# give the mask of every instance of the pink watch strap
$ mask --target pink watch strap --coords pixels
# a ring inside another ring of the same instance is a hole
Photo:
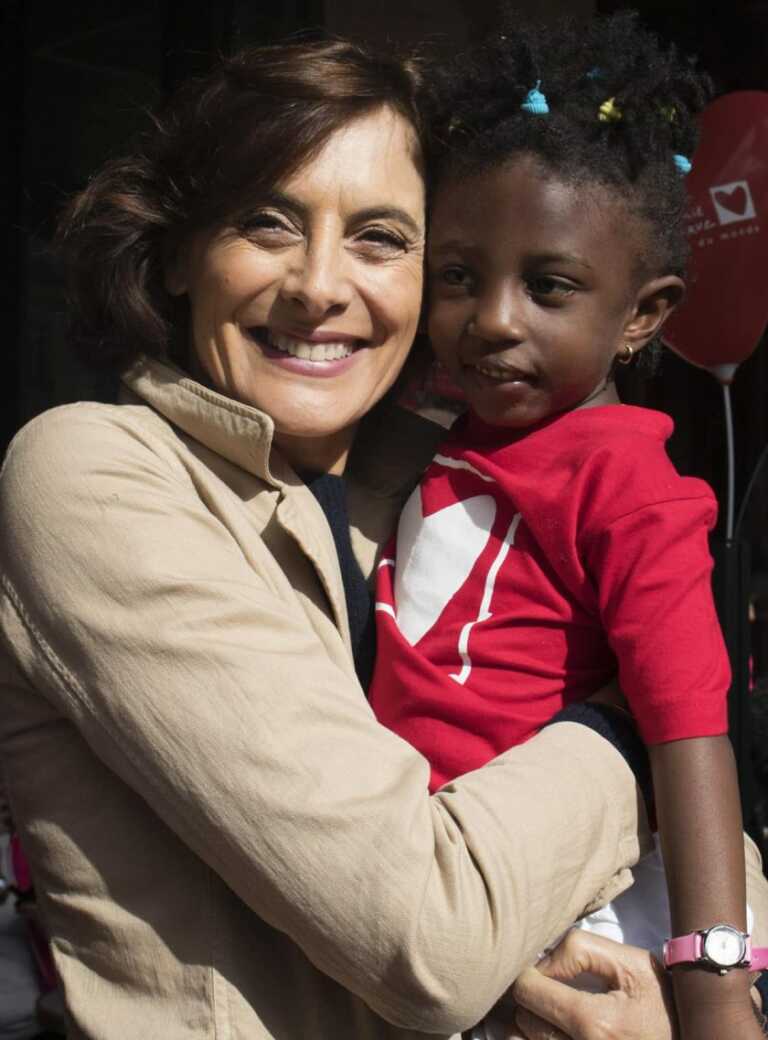
[[[670,967],[676,964],[696,962],[700,957],[702,952],[702,935],[697,932],[667,940],[664,944],[663,951],[663,962],[665,967]],[[751,947],[751,938],[747,938],[746,947],[746,957],[750,970],[759,971],[768,969],[768,947]]]
[[[663,961],[665,968],[681,963],[688,963],[697,961],[701,957],[702,937],[698,931],[678,937],[669,939],[664,943],[663,952]]]

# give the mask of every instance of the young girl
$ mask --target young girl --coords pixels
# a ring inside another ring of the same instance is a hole
[[[380,644],[371,700],[379,718],[424,752],[431,763],[435,789],[533,734],[563,705],[584,698],[616,673],[650,753],[658,823],[669,884],[673,939],[665,946],[684,1040],[749,1040],[763,1035],[749,1000],[749,967],[761,963],[746,934],[743,848],[737,782],[727,731],[728,664],[711,597],[707,534],[716,516],[715,498],[703,482],[677,475],[664,452],[672,421],[662,414],[619,404],[613,370],[649,346],[683,293],[685,177],[695,142],[694,116],[707,100],[707,80],[636,25],[633,16],[622,15],[586,26],[511,30],[439,75],[433,87],[433,201],[429,255],[429,328],[435,352],[468,398],[470,413],[456,424],[403,512],[394,549],[380,566],[377,599]]]

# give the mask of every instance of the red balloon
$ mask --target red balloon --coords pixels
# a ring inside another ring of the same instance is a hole
[[[722,382],[729,382],[737,366],[755,350],[768,323],[768,92],[743,90],[718,99],[703,112],[700,144],[693,158],[693,169],[686,179],[690,203],[687,219],[689,243],[691,248],[687,294],[683,303],[664,326],[663,340],[691,363],[714,371]]]

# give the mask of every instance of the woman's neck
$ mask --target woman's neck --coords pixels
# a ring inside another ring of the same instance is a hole
[[[275,432],[274,443],[282,455],[296,471],[308,471],[340,475],[344,472],[356,430],[356,426],[345,429],[332,434],[315,437],[300,436]]]

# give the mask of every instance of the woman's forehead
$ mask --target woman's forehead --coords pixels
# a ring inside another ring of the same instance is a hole
[[[389,108],[381,108],[356,119],[334,131],[317,153],[306,161],[298,170],[282,180],[275,188],[286,196],[338,205],[345,209],[386,208],[403,210],[422,228],[425,190],[417,137],[413,127],[402,115]]]

